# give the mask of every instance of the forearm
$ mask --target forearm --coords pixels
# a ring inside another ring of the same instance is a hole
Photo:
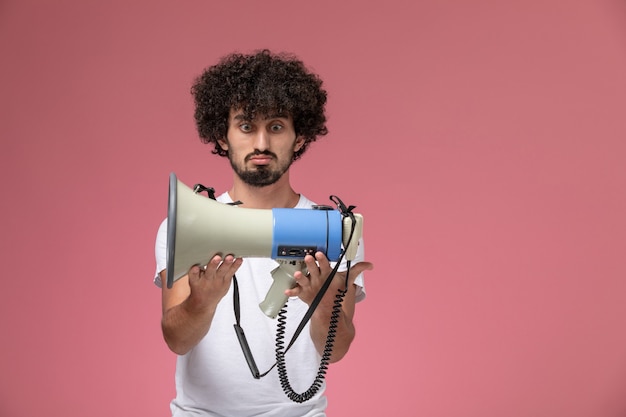
[[[355,299],[353,287],[345,296],[343,302],[342,307],[337,318],[336,329],[332,352],[330,359],[331,363],[336,362],[342,359],[348,351],[355,336],[355,327],[353,323],[353,319]],[[325,349],[328,335],[332,312],[333,304],[325,304],[321,303],[314,313],[311,319],[311,326],[310,330],[312,339],[318,352],[322,355]]]
[[[355,309],[357,287],[354,283],[357,277],[365,270],[372,269],[373,265],[368,262],[358,262],[349,269],[349,277],[345,277],[347,272],[339,272],[334,278],[312,316],[310,324],[310,335],[318,352],[323,356],[326,345],[334,305],[339,288],[345,288],[345,282],[349,283],[341,305],[336,324],[334,341],[330,362],[337,362],[347,353],[355,335],[353,320]],[[307,269],[307,275],[297,270],[294,274],[297,285],[284,293],[288,296],[297,296],[310,306],[328,278],[333,272],[329,261],[322,252],[316,252],[314,257],[308,254],[304,259]]]
[[[213,317],[215,309],[203,308],[195,308],[188,298],[182,303],[168,309],[163,315],[161,324],[162,328],[163,336],[170,350],[179,355],[184,355],[200,342],[204,336],[208,333]]]
[[[191,267],[188,274],[175,282],[171,288],[163,287],[162,294],[162,330],[164,338],[169,348],[177,354],[182,355],[186,353],[199,343],[208,332],[218,304],[227,292],[230,286],[233,275],[241,264],[242,258],[236,259],[229,255],[223,259],[219,256],[214,256],[205,268],[200,268],[198,264]],[[166,272],[161,271],[162,282],[165,282]]]

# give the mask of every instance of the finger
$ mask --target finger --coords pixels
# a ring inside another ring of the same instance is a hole
[[[294,272],[294,278],[297,280],[303,278],[309,278],[310,276],[310,274],[307,269],[307,272],[301,271],[300,272],[299,270]]]
[[[289,297],[297,297],[301,294],[302,290],[302,287],[298,285],[296,285],[296,286],[290,289],[285,290],[284,294]]]
[[[214,270],[215,269],[218,268],[220,264],[221,264],[223,260],[221,256],[220,255],[216,255],[210,260],[208,265],[212,266]]]
[[[304,259],[305,264],[307,268],[307,276],[316,278],[320,275],[320,271],[318,265],[316,261],[316,258],[310,255],[306,255]]]
[[[317,261],[316,265],[319,265],[319,270],[323,273],[321,274],[327,275],[332,269],[330,262],[326,256],[323,252],[316,252],[315,257],[316,261]]]
[[[203,268],[199,267],[201,266],[197,264],[191,267],[188,271],[188,275],[190,280],[195,280],[199,279],[202,272],[203,272]]]
[[[303,288],[309,287],[311,286],[310,277],[310,273],[304,274],[304,273],[300,271],[296,271],[294,274],[294,278],[298,287]]]
[[[373,270],[373,264],[369,262],[360,262],[350,267],[350,279],[352,280],[356,279],[357,276],[363,272],[367,270]]]
[[[328,260],[326,256],[323,252],[319,251],[318,250],[315,254],[315,258],[317,261],[324,262],[324,261],[328,262]]]
[[[228,255],[224,260],[220,266],[219,271],[229,277],[235,274],[235,273],[243,263],[243,258],[236,258],[232,255]]]

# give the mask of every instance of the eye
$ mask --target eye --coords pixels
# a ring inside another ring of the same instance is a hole
[[[278,132],[280,132],[283,128],[284,127],[280,124],[275,123],[270,126],[270,130],[275,133]]]
[[[252,125],[249,123],[242,123],[239,125],[239,129],[244,132],[251,132],[252,130]]]

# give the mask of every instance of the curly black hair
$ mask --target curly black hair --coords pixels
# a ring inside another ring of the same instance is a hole
[[[230,113],[230,109],[241,109],[245,117],[251,120],[257,115],[288,114],[293,118],[295,133],[305,139],[305,143],[294,155],[294,160],[298,159],[304,152],[309,144],[327,133],[325,109],[328,94],[322,87],[322,80],[315,74],[309,71],[296,56],[286,53],[273,53],[266,49],[247,54],[233,53],[222,58],[217,64],[206,69],[194,82],[191,91],[195,101],[195,121],[200,138],[205,144],[213,143],[215,147],[212,153],[227,157],[227,153],[217,141],[226,138]]]

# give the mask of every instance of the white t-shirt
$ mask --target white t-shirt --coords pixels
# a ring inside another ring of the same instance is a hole
[[[228,417],[263,416],[268,417],[324,417],[327,401],[324,395],[325,383],[311,400],[301,403],[292,402],[282,390],[276,367],[264,378],[254,379],[245,360],[234,329],[235,319],[233,308],[233,285],[219,304],[207,335],[189,353],[177,357],[176,376],[176,398],[170,403],[173,417],[193,416]],[[236,274],[240,292],[241,324],[260,372],[264,374],[275,362],[275,344],[277,320],[267,317],[258,306],[265,297],[272,282],[271,272],[279,263],[269,258],[246,258]],[[317,375],[320,358],[309,335],[309,323],[285,356],[289,381],[295,392],[301,393],[309,388]],[[285,340],[286,346],[309,306],[296,297],[289,300],[287,307],[287,326]],[[157,266],[154,281],[157,286],[161,286],[160,272],[166,268],[167,218],[159,228],[155,248]],[[363,276],[358,276],[357,281],[357,302],[365,298]],[[295,208],[309,208],[315,204],[302,195]],[[353,265],[364,259],[364,248],[361,240]],[[216,198],[221,203],[233,202],[227,192]]]

